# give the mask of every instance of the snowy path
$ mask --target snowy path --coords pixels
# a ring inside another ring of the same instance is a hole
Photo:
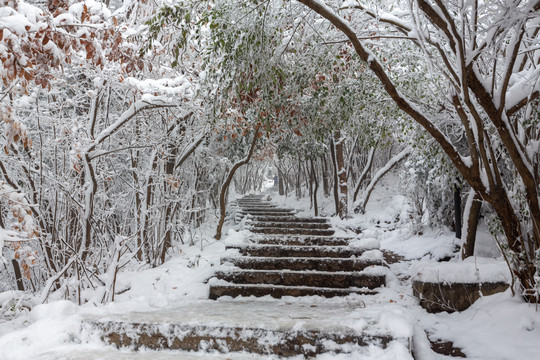
[[[183,246],[181,252],[159,268],[127,271],[119,273],[119,287],[131,289],[117,297],[115,303],[104,306],[88,303],[80,308],[67,301],[57,301],[34,307],[27,320],[21,317],[11,322],[0,324],[0,360],[119,359],[175,359],[196,360],[200,359],[275,360],[281,357],[240,352],[231,353],[140,350],[134,353],[130,348],[119,350],[102,342],[98,332],[93,332],[81,324],[90,321],[100,322],[115,321],[154,323],[166,330],[172,322],[198,327],[207,326],[250,329],[257,327],[279,330],[304,330],[315,329],[335,333],[371,331],[401,335],[414,334],[415,360],[449,360],[453,358],[437,354],[430,350],[425,331],[434,340],[450,341],[467,355],[467,359],[484,360],[537,359],[540,352],[540,313],[508,292],[480,299],[463,313],[427,314],[412,295],[411,281],[424,267],[438,264],[434,261],[451,253],[454,243],[453,235],[440,229],[427,229],[423,236],[411,236],[405,219],[409,210],[403,197],[392,191],[391,183],[383,181],[368,206],[366,215],[345,221],[331,221],[339,237],[356,235],[342,230],[360,227],[364,230],[356,237],[358,241],[380,242],[382,248],[397,253],[407,260],[392,264],[386,270],[387,286],[379,289],[376,295],[351,294],[347,296],[328,299],[316,296],[275,299],[269,297],[207,300],[210,284],[203,282],[216,272],[231,269],[220,264],[220,257],[239,256],[238,250],[225,250],[226,244],[251,245],[250,232],[239,226],[229,230],[226,241],[206,243],[202,246]],[[398,341],[383,349],[375,346],[349,349],[350,353],[317,355],[316,359],[371,360],[399,360],[412,359],[405,343]],[[279,205],[305,209],[301,216],[309,216],[309,204],[297,204],[290,199],[276,199]],[[304,359],[304,355],[287,359]]]
[[[365,261],[366,256],[375,261],[361,272],[351,272],[347,264],[339,265],[336,272],[310,270],[290,271],[288,265],[279,271],[248,269],[238,269],[230,263],[230,257],[226,263],[229,270],[215,272],[218,278],[210,281],[210,297],[218,301],[200,300],[175,307],[150,311],[107,311],[84,316],[82,342],[89,343],[95,336],[118,346],[174,349],[195,351],[248,352],[272,356],[337,356],[371,358],[381,358],[381,354],[405,360],[411,358],[411,341],[414,330],[414,321],[400,305],[390,306],[370,301],[368,294],[375,294],[385,282],[381,253],[371,241],[359,243],[352,238],[344,241],[358,246],[343,245],[329,246],[318,242],[332,240],[334,231],[324,218],[295,218],[290,210],[277,208],[258,197],[240,199],[242,212],[250,215],[248,229],[252,232],[258,229],[265,235],[249,235],[250,246],[228,246],[256,262],[261,258],[297,261],[312,256],[316,259],[325,259],[329,256],[337,261],[354,260]],[[324,296],[339,290],[343,296],[326,299],[316,296],[300,296],[299,288]],[[362,277],[378,280],[366,291],[356,287]],[[243,289],[239,298],[231,299],[230,295],[238,296],[229,290],[235,286]],[[262,239],[279,242],[274,245],[258,244]],[[261,289],[276,289],[282,292],[278,295],[275,290],[261,294]],[[283,241],[295,242],[295,246],[284,246]],[[306,238],[317,243],[309,245],[303,244]],[[256,293],[249,293],[250,286],[258,289]],[[216,295],[216,288],[227,296]],[[222,279],[231,279],[237,283],[229,283]],[[330,286],[338,286],[335,291]],[[249,294],[263,297],[255,298]]]

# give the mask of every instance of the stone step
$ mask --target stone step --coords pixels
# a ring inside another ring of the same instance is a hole
[[[272,228],[279,229],[283,228],[290,229],[329,229],[332,227],[331,224],[326,223],[312,222],[294,222],[290,223],[284,222],[259,222],[249,221],[249,225],[256,228]]]
[[[263,237],[254,239],[255,242],[259,244],[286,245],[292,246],[293,245],[306,245],[329,246],[347,246],[352,238],[335,237],[317,236],[282,236],[278,237],[267,236]]]
[[[332,229],[309,229],[290,227],[292,228],[273,228],[255,227],[251,227],[249,230],[254,233],[263,234],[272,234],[295,235],[328,236],[332,235],[336,232]]]
[[[294,216],[295,213],[291,211],[280,211],[268,212],[263,210],[251,211],[247,211],[241,210],[236,212],[236,214],[243,215],[258,216],[273,217],[271,216],[280,217],[290,217]]]
[[[312,357],[326,352],[339,353],[348,353],[363,347],[374,346],[385,348],[393,339],[390,335],[364,334],[355,331],[339,332],[324,332],[316,330],[276,330],[272,329],[198,325],[180,324],[127,323],[123,322],[108,321],[96,323],[87,323],[82,326],[86,328],[98,329],[103,341],[119,348],[162,350],[179,350],[193,352],[203,351],[216,356],[215,352],[228,354],[228,359],[245,359],[246,353],[264,355],[271,355],[275,357],[290,357],[295,356]],[[214,358],[208,355],[208,359]],[[238,358],[235,353],[239,354]]]
[[[276,206],[272,205],[255,205],[251,206],[251,205],[238,204],[237,206],[241,209],[245,211],[249,211],[253,210],[258,211],[264,211],[277,209]]]
[[[300,257],[289,258],[287,257],[229,257],[220,259],[222,264],[229,263],[241,269],[264,270],[295,270],[299,271],[303,270],[336,272],[343,271],[360,271],[371,266],[380,266],[384,264],[381,260],[373,259],[337,258],[322,258]]]
[[[367,274],[360,272],[330,272],[308,271],[292,271],[288,270],[280,271],[256,270],[234,270],[232,271],[220,271],[215,274],[216,278],[225,281],[236,284],[265,284],[270,285],[293,286],[336,288],[344,289],[353,287],[374,289],[385,285],[385,275]]]
[[[328,219],[324,218],[295,217],[288,216],[286,217],[272,216],[252,216],[250,220],[257,222],[273,222],[284,223],[282,222],[289,223],[328,223]]]
[[[155,351],[153,359],[160,359],[167,354],[176,353],[179,359],[184,359],[183,355],[202,355],[204,359],[220,358],[220,352],[229,359],[246,359],[245,355],[269,356],[269,360],[284,357],[309,358],[321,353],[330,358],[337,353],[351,354],[351,358],[360,358],[355,355],[365,352],[367,346],[386,348],[390,342],[406,351],[411,349],[411,337],[396,333],[392,314],[385,305],[370,305],[370,309],[361,309],[365,305],[362,299],[352,298],[342,302],[321,301],[312,303],[298,303],[287,301],[272,301],[252,299],[238,299],[231,301],[222,298],[218,301],[204,300],[186,303],[176,307],[146,311],[128,311],[122,306],[105,307],[98,312],[92,310],[83,315],[79,344],[72,344],[79,349],[86,344],[94,347],[87,350],[108,350],[113,355],[117,350],[104,347],[95,341],[100,339],[119,348],[129,354],[139,350],[143,353]],[[415,324],[404,321],[402,316],[397,316],[398,325],[412,328]],[[54,350],[67,350],[68,344],[63,344],[62,348]],[[362,288],[347,290],[361,292]],[[337,293],[347,293],[343,289]],[[62,359],[72,359],[68,356]]]
[[[271,213],[282,212],[291,213],[294,211],[290,209],[289,209],[274,207],[269,207],[265,207],[264,208],[258,207],[242,207],[242,210],[245,211],[266,212]]]
[[[251,208],[264,207],[277,207],[277,205],[269,202],[244,202],[238,201],[235,203],[239,206]]]
[[[264,215],[273,216],[278,216],[281,214],[287,214],[281,216],[286,216],[289,214],[295,214],[295,211],[290,209],[284,209],[275,207],[273,208],[249,208],[245,210],[241,209],[243,208],[238,209],[238,212],[251,213],[252,211],[254,216],[266,216]]]
[[[299,297],[306,296],[319,296],[328,298],[340,296],[346,296],[352,294],[359,294],[372,295],[377,294],[377,290],[372,290],[357,288],[342,289],[318,287],[269,285],[259,284],[225,284],[221,285],[210,285],[209,299],[215,300],[223,296],[230,296],[234,298],[240,296],[247,297],[251,296],[260,297],[269,295],[275,298],[281,298],[285,296]]]
[[[245,256],[266,257],[294,257],[335,258],[349,258],[353,256],[361,256],[365,249],[351,249],[347,247],[327,246],[292,246],[270,245],[251,245],[247,246],[227,246],[226,248],[239,250],[240,254]]]

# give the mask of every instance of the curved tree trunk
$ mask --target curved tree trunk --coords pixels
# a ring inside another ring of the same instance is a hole
[[[362,184],[366,178],[367,175],[371,169],[373,162],[376,147],[372,147],[369,152],[366,164],[357,182],[353,197],[353,202],[356,202],[358,194]]]
[[[243,159],[233,165],[226,178],[221,188],[219,200],[220,204],[220,216],[217,227],[215,236],[213,237],[217,240],[220,240],[222,235],[222,228],[225,220],[226,212],[226,208],[227,202],[226,195],[231,182],[236,171],[242,166],[249,162],[253,154],[255,148],[259,133],[259,127],[256,127],[254,133],[253,139],[247,156]]]
[[[407,157],[410,153],[410,149],[406,148],[398,154],[391,158],[387,164],[377,172],[365,190],[363,198],[360,201],[354,208],[355,213],[365,213],[365,208],[372,192],[377,183],[391,170],[398,164]]]

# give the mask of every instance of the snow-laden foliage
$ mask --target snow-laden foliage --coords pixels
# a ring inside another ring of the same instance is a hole
[[[0,156],[0,167],[3,179],[2,246],[8,262],[2,265],[0,274],[2,290],[16,287],[11,260],[16,259],[22,268],[24,288],[42,292],[41,300],[46,300],[49,291],[61,290],[68,299],[84,301],[85,288],[103,287],[109,292],[102,299],[109,302],[114,296],[114,274],[131,260],[156,266],[165,260],[173,244],[189,239],[189,233],[204,220],[210,203],[209,193],[220,179],[221,165],[199,160],[208,157],[207,140],[209,128],[196,97],[198,78],[194,62],[174,70],[163,47],[157,46],[144,56],[139,56],[144,43],[147,26],[143,22],[157,9],[151,4],[128,2],[112,12],[102,2],[51,2],[48,8],[41,8],[19,1],[2,8],[0,23],[3,35],[0,45],[7,59],[2,59],[3,86],[1,99],[2,113],[5,125],[4,154]]]

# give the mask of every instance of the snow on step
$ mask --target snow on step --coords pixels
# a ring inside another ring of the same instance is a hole
[[[275,216],[249,216],[249,220],[253,222],[288,222],[286,223],[293,222],[299,222],[322,223],[328,223],[328,219],[324,218],[317,218],[297,217],[289,216],[285,217]]]
[[[267,228],[251,227],[250,229],[253,233],[268,234],[282,234],[287,235],[285,234],[296,235],[325,235],[330,236],[334,234],[334,230],[330,229],[314,229],[292,228]]]
[[[252,211],[255,212],[264,212],[273,213],[280,212],[293,213],[294,211],[290,209],[280,208],[272,206],[266,206],[268,207],[262,206],[241,206],[241,211],[246,212]]]
[[[349,244],[350,238],[337,237],[317,236],[278,236],[280,237],[272,236],[266,236],[253,239],[254,243],[261,244],[288,245],[307,245],[330,246],[345,246]]]
[[[286,296],[298,297],[309,296],[317,296],[327,298],[347,296],[352,294],[371,295],[377,294],[377,291],[365,288],[348,288],[344,289],[340,288],[324,287],[302,286],[275,285],[259,284],[236,284],[224,282],[220,283],[213,282],[210,288],[209,298],[214,300],[224,296],[229,296],[233,298],[240,297],[251,297],[249,296],[259,297],[270,296],[279,299]]]
[[[289,258],[281,257],[228,257],[221,260],[222,264],[230,263],[232,265],[242,269],[267,270],[289,269],[290,270],[303,270],[326,271],[332,272],[341,271],[360,271],[370,266],[378,266],[383,265],[383,261],[379,259],[334,258],[322,258],[300,257]]]
[[[284,245],[250,245],[246,246],[227,246],[228,249],[235,249],[239,250],[240,254],[259,257],[318,257],[350,258],[354,256],[359,257],[368,249],[358,248],[353,248],[346,246],[321,246],[305,245],[307,246],[297,245],[292,246]]]
[[[348,353],[361,350],[374,345],[380,348],[389,348],[395,351],[398,347],[401,354],[410,354],[410,342],[412,335],[413,321],[398,309],[390,310],[386,307],[360,308],[361,303],[345,304],[324,303],[308,306],[299,303],[258,301],[203,301],[172,309],[144,312],[96,314],[87,316],[83,322],[83,337],[98,338],[117,346],[138,349],[142,347],[155,350],[168,349],[190,351],[216,351],[227,354],[234,359],[243,359],[242,355],[236,356],[238,351],[277,356],[290,356],[303,355],[307,357],[325,352]],[[412,358],[400,357],[407,360]]]
[[[308,220],[304,222],[292,222],[288,223],[284,222],[255,222],[251,221],[247,223],[249,226],[255,228],[271,228],[304,229],[330,229],[331,225],[327,223],[315,222],[310,222]]]
[[[366,288],[373,289],[385,285],[385,275],[359,272],[335,272],[276,270],[233,270],[231,271],[222,271],[215,274],[216,278],[222,280],[239,284],[262,284],[292,286],[323,287],[338,288]]]

